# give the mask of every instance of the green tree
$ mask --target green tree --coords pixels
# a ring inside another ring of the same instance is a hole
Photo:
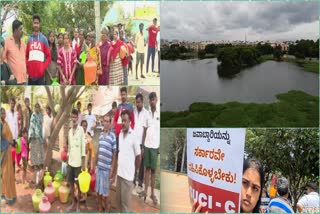
[[[246,136],[245,151],[249,158],[253,157],[259,159],[263,164],[266,174],[273,173],[280,173],[289,180],[290,186],[290,191],[293,197],[294,206],[294,210],[296,210],[296,205],[299,198],[303,193],[305,185],[309,181],[318,181],[319,177],[319,144],[318,129],[248,129]]]
[[[200,50],[199,49],[198,54],[199,59],[204,59],[206,52],[205,50]]]
[[[280,61],[282,60],[283,53],[280,45],[278,45],[274,48],[273,52],[273,56],[275,60]]]
[[[33,31],[32,26],[32,16],[35,14],[39,14],[41,18],[41,31],[46,35],[51,30],[58,32],[59,28],[65,28],[67,31],[72,32],[74,28],[82,28],[86,30],[90,29],[93,30],[95,29],[95,22],[94,1],[84,1],[80,2],[76,1],[72,2],[50,1],[21,1],[17,3],[19,7],[18,14],[19,19],[23,22],[25,32],[28,36]],[[101,2],[100,4],[101,22],[109,9],[112,5],[112,2]]]
[[[187,169],[186,168],[186,134],[186,129],[163,129],[161,132],[161,153],[162,155],[160,156],[161,160],[161,168],[171,170],[175,172],[182,172]]]
[[[217,50],[217,46],[214,44],[209,44],[207,45],[206,45],[205,49],[206,53],[208,53],[215,54]]]

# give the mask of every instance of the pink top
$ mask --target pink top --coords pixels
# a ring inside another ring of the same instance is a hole
[[[25,139],[22,137],[21,138],[21,154],[22,158],[27,158],[28,152],[27,146],[26,143],[27,143]]]
[[[16,152],[15,148],[13,147],[12,146],[11,155],[12,153],[12,158],[13,162],[15,162]]]

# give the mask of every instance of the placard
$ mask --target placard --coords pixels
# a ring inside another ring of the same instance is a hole
[[[193,201],[196,200],[203,205],[201,211],[230,213],[240,211],[240,198],[242,178],[243,162],[244,155],[245,129],[234,128],[224,129],[191,128],[193,129],[187,129],[187,156],[188,168],[189,190],[190,197]]]

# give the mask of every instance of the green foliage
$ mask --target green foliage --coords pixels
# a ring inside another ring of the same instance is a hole
[[[55,32],[59,32],[59,28],[65,28],[67,32],[72,32],[74,28],[82,28],[86,30],[90,29],[93,30],[95,29],[95,20],[94,1],[81,1],[83,2],[76,1],[72,2],[52,1],[19,1],[18,4],[19,9],[18,12],[18,18],[23,22],[24,30],[27,35],[31,34],[33,30],[32,25],[32,16],[35,14],[39,14],[41,19],[41,31],[46,35],[50,30],[54,30]],[[100,6],[101,22],[112,4],[111,2],[100,2]]]
[[[302,193],[304,185],[309,181],[318,181],[319,177],[319,148],[318,141],[319,143],[318,130],[316,129],[248,129],[246,136],[245,150],[249,157],[253,157],[259,159],[264,164],[265,173],[279,173],[289,180],[291,192],[293,196],[296,205],[298,197]]]
[[[261,55],[268,55],[273,54],[273,50],[272,46],[268,43],[263,43],[265,44],[258,43],[256,47],[260,54]]]
[[[162,129],[160,134],[161,140],[161,153],[162,155],[160,156],[161,160],[161,168],[169,170],[174,171],[175,167],[176,164],[177,166],[176,172],[180,172],[181,171],[182,163],[182,159],[183,147],[186,142],[186,129]],[[186,171],[187,165],[186,166],[187,160],[186,154],[185,152],[183,172],[184,171]],[[176,156],[177,158],[177,164],[176,161]]]
[[[231,46],[233,47],[228,47],[220,48],[218,51],[217,58],[219,62],[221,62],[219,66],[218,67],[218,72],[219,76],[226,77],[232,76],[237,73],[243,68],[252,66],[258,64],[260,61],[260,54],[255,47],[249,46]]]
[[[13,87],[1,87],[1,102],[4,103],[9,103],[10,98],[12,97],[16,98],[16,102],[17,100],[17,98],[22,99],[26,88],[25,86],[17,86]]]
[[[281,51],[281,47],[282,46],[278,45],[274,48],[273,52],[273,56],[276,61],[281,61],[283,56],[282,49]]]
[[[319,39],[315,42],[312,40],[302,40],[304,39],[296,41],[296,44],[293,44],[289,46],[289,54],[292,55],[296,56],[298,58],[303,59],[307,57],[315,58],[319,58]]]
[[[204,50],[200,50],[199,49],[198,54],[199,59],[204,59],[205,55],[206,55],[206,51]]]
[[[190,49],[189,51],[186,47],[174,44],[168,47],[161,47],[161,58],[162,60],[166,60],[187,59],[194,58],[195,56],[195,54],[194,53],[190,53]]]
[[[277,95],[278,102],[267,104],[245,103],[231,102],[223,104],[201,103],[194,103],[190,105],[189,111],[179,112],[161,112],[161,126],[164,127],[315,127],[319,126],[318,117],[319,119],[319,97],[310,95],[300,91],[290,91],[287,93]]]

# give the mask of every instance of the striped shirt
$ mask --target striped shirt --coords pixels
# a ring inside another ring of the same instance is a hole
[[[111,168],[113,153],[114,152],[116,151],[116,137],[114,133],[110,131],[109,132],[107,136],[105,136],[103,132],[101,134],[99,138],[98,158],[98,161],[97,166],[99,169],[106,170],[110,170]]]
[[[288,201],[283,198],[279,197],[271,200],[268,206],[267,211],[269,213],[294,213],[294,212],[291,206]]]

